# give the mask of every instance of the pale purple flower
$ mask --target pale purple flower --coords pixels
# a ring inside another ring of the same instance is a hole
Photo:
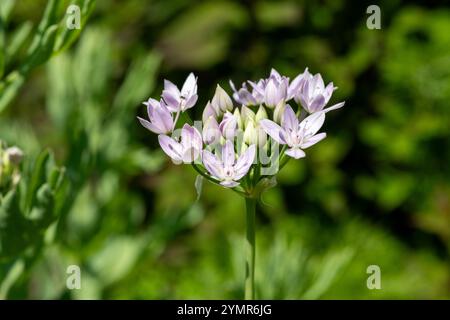
[[[326,133],[322,133],[316,134],[323,125],[325,118],[325,112],[318,112],[311,115],[306,118],[300,123],[297,117],[291,107],[287,105],[281,121],[281,126],[270,120],[266,119],[261,120],[260,124],[264,131],[280,144],[289,146],[289,149],[285,151],[287,155],[296,159],[305,157],[305,154],[303,150],[313,145],[326,137]]]
[[[237,90],[233,82],[230,80],[229,82],[231,87],[233,91],[233,97],[238,104],[244,105],[251,106],[259,104],[258,101],[249,90],[246,83],[244,82],[239,90]]]
[[[171,137],[164,135],[159,135],[158,138],[160,145],[163,150],[176,164],[185,163],[191,163],[198,159],[201,155],[202,147],[203,145],[202,140],[202,136],[196,128],[189,125],[185,124],[181,130],[181,136],[179,142]]]
[[[139,122],[146,128],[151,131],[157,134],[167,134],[173,131],[174,124],[172,114],[167,108],[163,101],[159,102],[156,100],[151,98],[146,102],[143,103],[147,106],[147,110],[149,121],[140,117],[138,117]]]
[[[332,82],[325,87],[323,80],[320,74],[317,74],[313,76],[306,70],[302,79],[303,83],[300,89],[295,96],[295,101],[301,104],[306,111],[311,114],[312,113],[322,111],[327,112],[342,107],[344,104],[344,102],[339,103],[332,106],[328,108],[324,109],[325,105],[329,102],[333,92],[338,87],[334,87]]]
[[[232,81],[230,81],[230,85],[234,92],[233,97],[240,104],[249,106],[258,105],[265,103],[267,107],[273,108],[282,100],[286,100],[288,95],[289,78],[282,76],[274,69],[272,69],[268,79],[261,79],[257,82],[249,81],[248,82],[252,88],[252,92],[248,89],[246,83],[243,83],[241,88],[237,91]]]
[[[198,97],[197,92],[197,78],[191,72],[183,84],[181,91],[178,88],[178,87],[168,80],[164,80],[164,88],[162,96],[168,108],[172,112],[183,112],[188,109],[193,107],[197,101]]]
[[[281,101],[285,101],[287,97],[288,79],[284,77],[278,84],[277,81],[273,79],[269,79],[269,80],[265,88],[264,95],[264,101],[266,106],[270,108],[275,108],[277,104],[281,102]]]
[[[222,146],[221,159],[209,151],[204,149],[203,154],[203,162],[205,167],[208,171],[215,179],[219,180],[221,185],[232,188],[239,185],[239,180],[247,174],[254,160],[256,152],[256,146],[252,145],[236,159],[236,156],[233,143],[229,140]]]

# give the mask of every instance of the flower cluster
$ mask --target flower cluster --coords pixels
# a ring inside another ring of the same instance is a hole
[[[166,79],[160,101],[150,98],[145,104],[147,108],[148,119],[138,117],[141,124],[149,130],[157,134],[161,148],[176,164],[189,163],[203,176],[214,182],[248,194],[264,176],[263,170],[268,164],[267,159],[281,167],[291,158],[299,159],[305,156],[305,149],[326,138],[326,132],[318,133],[322,126],[327,112],[342,107],[344,101],[326,108],[335,88],[332,82],[325,86],[320,74],[311,75],[307,69],[292,80],[273,69],[268,78],[256,82],[250,81],[243,83],[239,90],[230,80],[230,85],[233,91],[232,99],[224,89],[218,85],[212,99],[207,102],[202,114],[202,121],[192,122],[186,113],[184,124],[178,124],[181,114],[195,106],[198,99],[197,90],[197,78],[192,73],[188,76],[180,90],[176,85]],[[288,103],[292,101],[296,103],[294,108]]]

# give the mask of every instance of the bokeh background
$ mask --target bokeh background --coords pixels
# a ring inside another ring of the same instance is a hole
[[[267,299],[450,299],[450,171],[450,10],[445,1],[379,1],[382,22],[380,31],[366,28],[368,1],[170,0],[141,1],[81,0],[83,29],[79,33],[65,31],[65,11],[70,1],[56,1],[59,7],[44,14],[48,0],[1,0],[0,48],[3,53],[0,89],[0,139],[23,150],[25,155],[21,168],[22,181],[15,194],[3,189],[0,204],[0,297],[26,299],[243,299],[245,214],[243,200],[230,191],[205,183],[199,198],[194,185],[196,174],[189,166],[175,166],[161,153],[155,136],[140,126],[135,117],[146,112],[141,103],[150,96],[159,97],[164,78],[180,85],[191,70],[199,77],[199,101],[190,114],[197,119],[218,82],[230,92],[228,79],[238,82],[267,76],[272,67],[292,78],[307,68],[339,86],[331,102],[346,100],[346,107],[329,114],[325,128],[329,137],[309,150],[307,158],[289,163],[278,176],[278,186],[264,194],[257,216],[257,297]],[[70,264],[81,267],[82,287],[79,291],[66,289],[67,268]],[[366,285],[368,265],[380,266],[382,290],[369,290]],[[48,29],[57,24],[56,38]],[[37,53],[31,49],[37,38]]]

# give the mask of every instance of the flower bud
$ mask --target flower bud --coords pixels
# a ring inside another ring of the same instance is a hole
[[[235,117],[232,113],[228,112],[226,112],[219,126],[221,132],[223,137],[228,140],[230,140],[234,138],[236,134],[237,126],[237,121]]]
[[[5,151],[6,156],[9,162],[15,165],[21,164],[20,163],[23,157],[23,153],[22,150],[17,147],[14,146],[7,149]]]
[[[211,103],[216,110],[218,109],[224,112],[233,110],[233,103],[230,97],[223,88],[222,88],[218,85],[217,85],[215,93]]]
[[[221,133],[216,119],[212,116],[206,121],[206,122],[203,129],[202,134],[203,141],[208,145],[217,143],[220,141]]]
[[[286,107],[286,103],[282,100],[277,105],[274,111],[274,121],[277,123],[281,123],[281,120],[284,113],[284,111]]]
[[[236,108],[234,111],[233,115],[235,116],[237,122],[238,128],[242,130],[243,128],[243,123],[240,111],[239,112],[239,108]]]
[[[215,118],[219,117],[219,113],[217,109],[216,111],[210,102],[209,100],[208,102],[204,109],[202,116],[202,120],[206,125],[206,123],[211,116]]]
[[[245,129],[243,139],[245,143],[249,145],[253,144],[257,144],[258,140],[257,130],[256,129],[253,121],[248,121],[248,122]]]
[[[244,127],[246,127],[248,121],[255,121],[256,116],[254,112],[252,110],[245,106],[242,106],[241,110],[241,114],[242,120]]]
[[[260,120],[264,119],[267,119],[268,117],[267,113],[264,107],[262,106],[260,106],[256,114],[255,119],[255,120],[257,124]]]

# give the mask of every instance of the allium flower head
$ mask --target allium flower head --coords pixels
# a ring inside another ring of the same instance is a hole
[[[281,168],[289,158],[299,159],[307,156],[304,150],[326,138],[326,132],[318,133],[324,123],[327,112],[344,106],[342,102],[326,108],[335,88],[331,82],[326,87],[320,74],[311,75],[306,67],[304,72],[296,76],[293,81],[272,68],[268,78],[244,82],[240,89],[236,89],[234,83],[230,81],[237,107],[226,91],[217,84],[214,96],[207,103],[202,113],[202,121],[184,123],[181,130],[177,128],[178,119],[190,117],[178,117],[197,102],[197,80],[191,72],[180,91],[172,82],[166,80],[160,101],[151,98],[144,103],[147,107],[148,119],[138,118],[144,127],[159,135],[158,139],[162,150],[177,164],[190,163],[198,173],[209,180],[248,196],[253,196],[257,185],[265,185],[262,180],[265,175],[274,175],[277,171],[268,170],[272,164],[262,161],[262,155],[269,161],[274,161]],[[278,146],[282,150],[275,150]]]

